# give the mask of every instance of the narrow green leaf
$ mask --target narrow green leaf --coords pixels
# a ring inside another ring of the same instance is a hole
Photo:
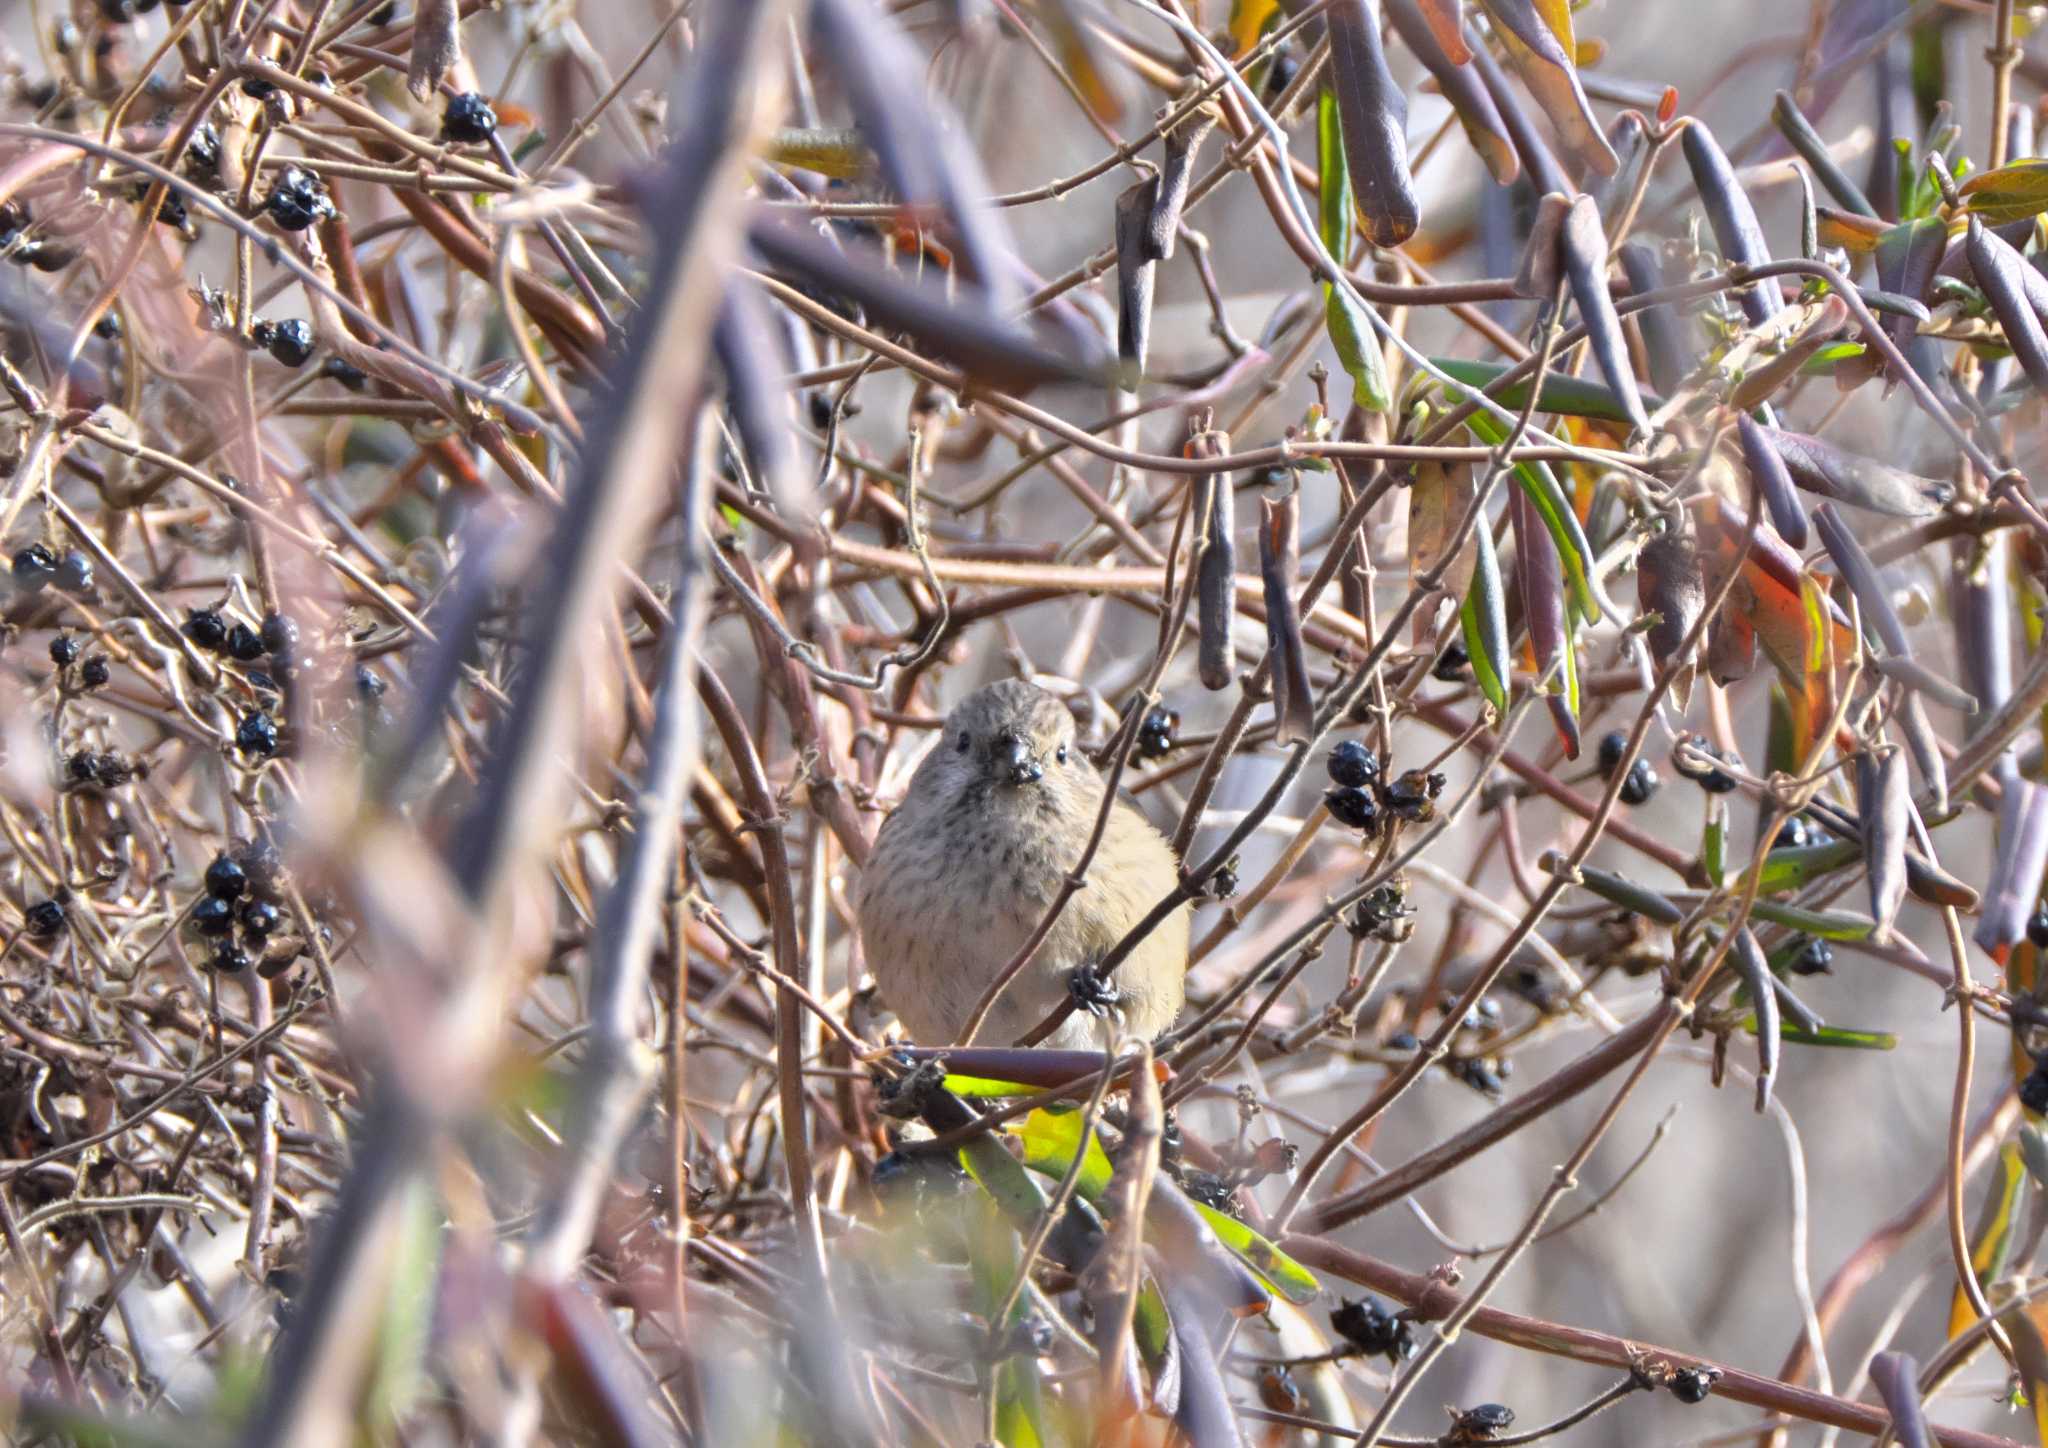
[[[1390,409],[1392,401],[1380,346],[1371,322],[1344,291],[1326,283],[1326,326],[1341,365],[1352,380],[1354,402],[1371,411],[1383,413]]]
[[[1517,461],[1512,474],[1532,499],[1556,545],[1573,600],[1586,624],[1597,624],[1602,616],[1591,585],[1590,571],[1593,552],[1571,503],[1546,464]],[[1489,413],[1477,411],[1465,422],[1474,435],[1489,446],[1499,446],[1507,437],[1507,426]]]
[[[1308,1270],[1246,1224],[1204,1204],[1190,1200],[1196,1210],[1222,1243],[1230,1249],[1287,1301],[1300,1305],[1314,1300],[1320,1293],[1320,1283]]]
[[[1354,210],[1350,179],[1346,163],[1340,114],[1334,93],[1326,87],[1319,92],[1317,111],[1318,169],[1321,237],[1330,255],[1341,264],[1348,262],[1352,249],[1354,230]]]
[[[1541,412],[1625,423],[1630,420],[1615,393],[1602,383],[1553,373],[1545,377],[1536,408]],[[1508,368],[1503,364],[1467,359],[1432,357],[1431,364],[1460,383],[1484,390]],[[1526,380],[1508,384],[1492,397],[1507,410],[1518,410],[1527,404],[1528,386]],[[1662,407],[1665,399],[1645,392],[1640,396],[1645,407],[1654,412]]]
[[[959,1154],[961,1164],[1015,1225],[1029,1231],[1046,1208],[1047,1198],[1021,1163],[997,1142],[984,1133],[974,1138],[962,1147]]]
[[[1676,925],[1684,919],[1684,911],[1668,897],[1613,872],[1590,866],[1580,866],[1579,876],[1582,887],[1624,909],[1663,925]]]
[[[1024,1166],[1051,1176],[1063,1178],[1081,1145],[1086,1112],[1076,1106],[1062,1106],[1032,1110],[1021,1123],[1012,1123],[1009,1129],[1021,1139]],[[1107,1188],[1114,1168],[1096,1135],[1091,1130],[1087,1135],[1083,1165],[1076,1189],[1084,1198],[1095,1202]]]
[[[1789,1043],[1846,1049],[1889,1051],[1896,1048],[1899,1040],[1895,1033],[1828,1026],[1811,1031],[1805,1030],[1788,1021],[1781,1024],[1780,1039]],[[1743,1029],[1752,1036],[1756,1030],[1755,1016],[1744,1019]]]
[[[1808,910],[1760,898],[1752,904],[1752,912],[1757,918],[1823,939],[1844,941],[1865,940],[1874,931],[1874,922],[1868,918],[1845,912]]]
[[[1764,894],[1777,894],[1799,889],[1861,857],[1861,847],[1856,841],[1832,840],[1820,845],[1773,849],[1766,857],[1762,871],[1760,889]]]
[[[990,1078],[957,1074],[949,1071],[945,1078],[946,1088],[961,1097],[982,1099],[1023,1097],[1035,1094],[1041,1088],[1026,1084]]]
[[[1482,516],[1472,532],[1477,564],[1460,613],[1467,652],[1478,684],[1497,712],[1504,718],[1508,708],[1508,683],[1511,667],[1505,609],[1505,598],[1490,530]]]

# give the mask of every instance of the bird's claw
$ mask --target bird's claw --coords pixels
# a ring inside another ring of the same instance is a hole
[[[1084,963],[1072,970],[1068,980],[1069,994],[1077,1008],[1099,1018],[1106,1016],[1125,1001],[1125,995],[1094,963]]]

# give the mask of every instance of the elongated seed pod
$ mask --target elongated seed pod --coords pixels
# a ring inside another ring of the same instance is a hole
[[[1572,203],[1562,192],[1549,192],[1539,198],[1529,229],[1529,234],[1512,285],[1517,296],[1548,301],[1556,291],[1563,263],[1561,240]]]
[[[1973,695],[1929,669],[1915,658],[1904,656],[1880,656],[1873,659],[1873,667],[1880,675],[1899,683],[1915,693],[1966,715],[1978,713],[1978,702]]]
[[[1857,773],[1859,809],[1872,919],[1876,922],[1875,939],[1888,940],[1907,889],[1905,856],[1912,808],[1906,762],[1902,752],[1893,747],[1879,756],[1869,750],[1859,757]]]
[[[1977,698],[1984,718],[1997,714],[2013,692],[2012,610],[2004,532],[1987,533],[1974,549],[1965,545],[1956,562],[1951,595],[1951,609],[1965,687]],[[2001,750],[1990,770],[2002,782],[2010,777],[2015,768],[2012,750]]]
[[[1428,70],[1459,119],[1473,147],[1498,185],[1510,186],[1520,173],[1519,159],[1499,112],[1481,79],[1469,65],[1472,53],[1455,27],[1447,32],[1424,13],[1416,0],[1382,0],[1388,20],[1410,52]],[[1459,41],[1455,55],[1439,39],[1444,33]],[[1450,0],[1448,8],[1455,16],[1456,0]]]
[[[1294,585],[1299,569],[1299,492],[1291,489],[1282,497],[1261,499],[1260,560],[1276,715],[1276,741],[1290,743],[1310,738],[1314,732],[1314,710]]]
[[[1912,646],[1876,568],[1859,542],[1842,523],[1830,504],[1823,503],[1816,508],[1813,518],[1823,544],[1861,608],[1863,619],[1888,651],[1897,656],[1910,656]]]
[[[1181,218],[1192,180],[1193,161],[1201,143],[1216,122],[1208,112],[1196,112],[1163,138],[1163,160],[1142,234],[1143,253],[1150,261],[1168,260],[1174,255]]]
[[[1692,351],[1685,343],[1685,323],[1675,309],[1664,302],[1637,309],[1633,314],[1642,341],[1649,374],[1655,391],[1668,397],[1679,388],[1693,365]],[[1622,246],[1618,255],[1632,294],[1644,294],[1662,289],[1667,284],[1661,256],[1653,244],[1629,241]]]
[[[1619,321],[1607,286],[1607,244],[1597,205],[1591,196],[1582,194],[1571,201],[1559,240],[1562,264],[1585,326],[1595,362],[1626,412],[1637,435],[1647,435],[1652,428],[1642,402]]]
[[[1770,254],[1754,210],[1729,161],[1710,130],[1696,118],[1683,130],[1682,148],[1722,257],[1732,263],[1754,266],[1769,262]],[[1765,323],[1783,307],[1775,279],[1745,288],[1740,295],[1742,308],[1753,325]]]
[[[1871,459],[1849,454],[1816,437],[1768,427],[1761,429],[1768,442],[1778,452],[1795,484],[1817,495],[1870,511],[1892,516],[1915,518],[1931,516],[1953,496],[1953,487],[1945,482],[1923,478]]]
[[[1780,1019],[1777,994],[1766,957],[1751,931],[1745,926],[1736,930],[1729,953],[1730,962],[1748,990],[1755,1015],[1758,1059],[1755,1108],[1760,1114],[1768,1109],[1780,1051]]]
[[[1746,411],[1737,414],[1737,430],[1745,469],[1763,501],[1774,528],[1792,549],[1804,549],[1808,541],[1808,519],[1782,458],[1764,436],[1761,428]]]
[[[1781,89],[1775,95],[1771,119],[1789,144],[1810,166],[1816,179],[1842,207],[1856,214],[1876,218],[1877,212],[1861,189],[1836,163],[1824,140],[1816,133],[1792,96]]]
[[[1388,71],[1375,16],[1367,0],[1335,0],[1326,14],[1332,82],[1339,103],[1348,169],[1369,240],[1381,247],[1396,247],[1413,235],[1419,224],[1419,210],[1409,169],[1405,136],[1406,98]]]
[[[1949,806],[1948,774],[1938,737],[1926,712],[1922,691],[1908,690],[1901,706],[1895,713],[1915,768],[1930,799],[1931,812],[1945,815]]]
[[[1993,868],[1987,886],[1984,909],[1973,937],[1978,945],[1992,954],[2019,941],[2039,897],[2043,870],[2048,867],[2048,790],[2016,776],[2007,781],[2001,802]]]
[[[1563,672],[1572,666],[1565,594],[1561,560],[1554,541],[1524,488],[1510,489],[1508,504],[1510,523],[1516,547],[1516,567],[1524,616],[1539,677],[1558,665],[1559,676],[1551,680],[1546,700],[1569,758],[1576,759],[1580,751],[1580,732]]]
[[[1495,106],[1520,161],[1520,168],[1539,194],[1555,192],[1570,196],[1575,190],[1508,83],[1499,65],[1485,47],[1474,48],[1471,66],[1478,74]]]
[[[1199,530],[1196,547],[1198,637],[1198,675],[1206,688],[1217,691],[1228,686],[1233,678],[1233,653],[1231,628],[1235,607],[1234,495],[1227,473],[1198,474],[1195,507]],[[1220,456],[1229,450],[1228,435],[1205,431],[1190,439],[1187,450],[1190,457]]]
[[[731,417],[756,475],[786,517],[798,518],[810,515],[812,489],[809,475],[798,454],[788,411],[788,390],[782,380],[788,370],[757,285],[736,276],[717,319],[713,339]]]
[[[1118,290],[1118,348],[1127,386],[1135,387],[1146,367],[1158,261],[1148,255],[1144,238],[1161,183],[1157,175],[1139,181],[1119,195],[1115,207],[1115,244]]]
[[[2023,277],[2028,270],[2025,260],[2004,241],[1987,230],[1976,216],[1970,217],[1966,245],[1972,272],[2005,336],[2006,343],[2038,392],[2048,392],[2048,337],[2027,298]]]

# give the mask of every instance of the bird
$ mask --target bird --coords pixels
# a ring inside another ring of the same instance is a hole
[[[918,1045],[955,1045],[985,990],[1038,927],[1086,848],[1102,807],[1106,782],[1075,741],[1074,718],[1057,697],[1024,680],[1009,679],[984,686],[954,706],[937,741],[921,761],[900,804],[883,823],[858,885],[857,910],[863,949],[883,999]],[[1170,844],[1127,798],[1117,798],[1086,876],[1025,970],[997,998],[973,1043],[990,1046],[1012,1045],[1067,999],[1079,967],[1086,990],[1094,966],[1178,884],[1179,864]],[[1149,1040],[1170,1025],[1184,1003],[1190,912],[1183,904],[1159,922],[1107,979],[1124,1031]],[[1052,1048],[1101,1049],[1096,1019],[1077,1010],[1042,1044]]]

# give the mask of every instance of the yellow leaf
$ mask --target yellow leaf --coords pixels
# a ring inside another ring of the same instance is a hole
[[[1229,26],[1231,38],[1235,47],[1235,55],[1242,56],[1254,46],[1267,26],[1279,9],[1279,0],[1234,0]]]

